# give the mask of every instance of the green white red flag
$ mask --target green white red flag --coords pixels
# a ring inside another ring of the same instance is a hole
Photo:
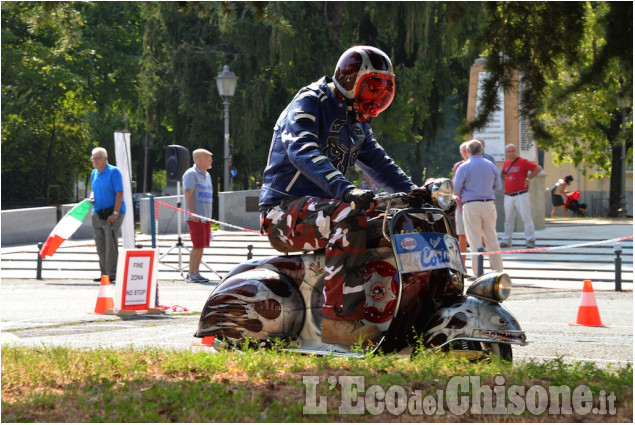
[[[84,200],[68,212],[57,224],[45,242],[40,252],[40,257],[45,258],[48,256],[52,256],[63,242],[72,236],[81,225],[84,219],[92,207],[92,202],[88,200]]]

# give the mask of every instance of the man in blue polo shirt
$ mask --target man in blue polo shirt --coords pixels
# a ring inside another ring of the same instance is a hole
[[[108,275],[111,283],[115,283],[118,257],[118,234],[124,219],[126,208],[123,198],[123,180],[121,171],[116,167],[108,163],[108,154],[104,148],[98,147],[92,150],[91,161],[94,168],[91,175],[91,186],[92,190],[90,198],[93,202],[93,209],[92,224],[96,246],[100,264],[101,276]],[[101,277],[94,280],[100,281]]]
[[[467,146],[469,159],[458,167],[454,181],[454,193],[460,196],[463,204],[463,216],[467,240],[470,248],[470,252],[475,252],[484,239],[487,251],[500,251],[496,228],[496,222],[495,191],[501,189],[501,181],[496,165],[482,157],[483,145],[477,140],[471,140]],[[489,255],[491,270],[503,270],[503,262],[500,254]],[[472,255],[472,268],[474,276],[477,276],[477,257]]]

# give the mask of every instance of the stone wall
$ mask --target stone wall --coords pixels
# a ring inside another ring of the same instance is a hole
[[[2,246],[36,244],[39,242],[44,242],[57,223],[57,207],[52,206],[48,207],[5,210],[1,211],[1,240]]]

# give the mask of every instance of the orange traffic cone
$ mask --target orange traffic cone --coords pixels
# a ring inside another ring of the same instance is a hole
[[[112,294],[112,290],[109,277],[108,275],[102,275],[100,284],[99,289],[98,297],[95,308],[95,314],[105,314],[106,310],[112,310],[114,307],[114,302]]]
[[[570,325],[577,325],[595,327],[605,326],[601,321],[599,310],[597,305],[591,280],[584,280],[584,284],[581,297],[580,304],[577,316],[576,323]]]

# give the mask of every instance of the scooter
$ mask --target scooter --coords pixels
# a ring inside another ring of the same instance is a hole
[[[428,349],[474,360],[496,356],[512,362],[512,345],[527,345],[526,336],[512,313],[500,303],[510,296],[512,283],[509,275],[503,272],[490,272],[479,277],[464,291],[466,272],[451,220],[456,207],[451,180],[443,178],[426,180],[425,195],[415,197],[402,193],[378,195],[375,199],[377,208],[368,213],[368,228],[365,284],[366,298],[364,323],[377,325],[382,332],[382,338],[374,344],[359,348],[321,342],[321,329],[325,267],[323,250],[290,255],[291,247],[270,238],[272,246],[287,255],[247,261],[232,269],[210,295],[201,314],[196,337],[215,336],[215,347],[227,346],[237,348],[248,341],[267,347],[280,340],[285,341],[288,350],[321,355],[360,356],[375,352],[413,354],[421,349]]]

